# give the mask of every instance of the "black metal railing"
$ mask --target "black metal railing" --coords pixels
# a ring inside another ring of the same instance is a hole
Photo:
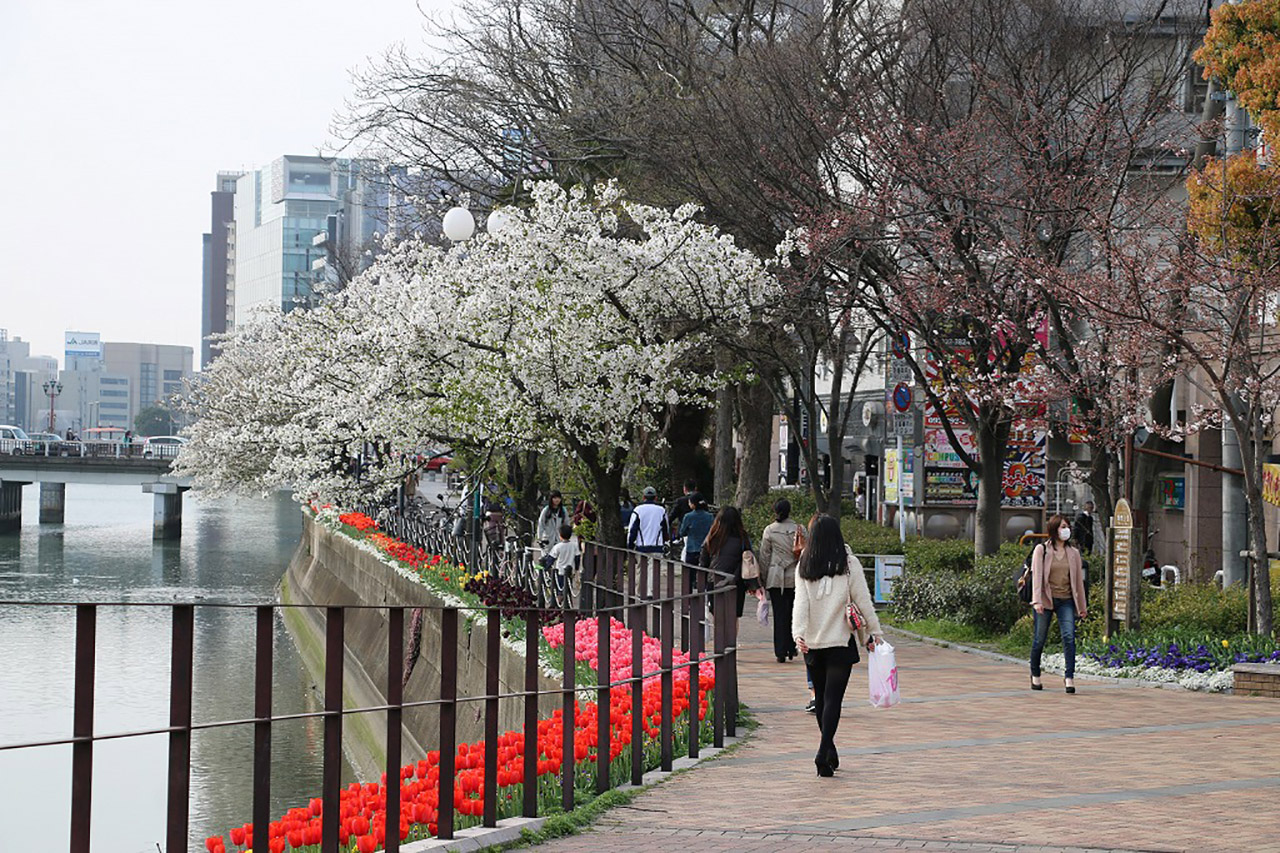
[[[688,668],[688,755],[697,758],[702,739],[700,663],[711,659],[715,673],[710,740],[717,747],[736,732],[737,693],[735,596],[732,578],[671,560],[589,544],[583,558],[582,596],[578,607],[563,606],[554,616],[565,623],[562,684],[554,689],[539,689],[540,649],[545,608],[524,610],[524,690],[500,692],[499,670],[503,624],[497,608],[427,607],[417,604],[368,605],[278,604],[0,601],[0,606],[74,611],[76,621],[73,723],[71,737],[0,745],[0,752],[70,744],[72,748],[70,851],[89,853],[94,749],[100,741],[168,735],[167,853],[189,850],[192,734],[209,729],[244,727],[253,729],[252,824],[260,842],[253,849],[270,849],[262,840],[271,826],[271,758],[273,725],[292,720],[323,719],[321,849],[326,853],[339,853],[343,724],[348,715],[385,712],[387,789],[395,791],[401,778],[404,711],[420,707],[438,707],[439,788],[435,837],[450,840],[459,824],[454,806],[459,706],[479,703],[484,721],[483,826],[495,826],[498,818],[498,734],[500,702],[523,701],[522,816],[538,816],[538,701],[545,696],[562,697],[561,809],[573,809],[577,787],[591,771],[575,759],[576,700],[583,691],[594,692],[598,722],[594,790],[601,793],[615,784],[611,754],[611,690],[628,687],[631,699],[630,783],[640,784],[645,770],[644,685],[655,677],[660,685],[657,769],[672,769],[677,719],[673,711],[675,672]],[[103,608],[159,608],[171,610],[169,725],[145,730],[97,732],[94,725],[97,616]],[[254,716],[209,722],[192,722],[195,611],[221,608],[255,610]],[[318,608],[325,612],[323,711],[276,715],[272,707],[273,646],[276,610]],[[343,702],[346,615],[353,611],[385,611],[387,622],[385,704],[347,709]],[[405,654],[405,612],[418,609],[439,611],[439,698],[405,702],[401,672]],[[459,613],[487,617],[484,693],[458,696]],[[575,626],[582,617],[598,619],[596,685],[578,685]],[[613,618],[632,630],[629,677],[613,679],[610,662]],[[659,669],[645,670],[642,632],[658,639],[661,647]],[[400,827],[400,796],[386,797],[386,827]],[[386,832],[385,850],[398,851],[401,843],[398,831]],[[711,619],[713,649],[705,652],[704,620]],[[689,656],[684,664],[673,664],[676,645]]]

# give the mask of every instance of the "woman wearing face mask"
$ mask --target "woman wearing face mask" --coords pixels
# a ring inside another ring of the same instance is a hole
[[[1066,694],[1076,693],[1073,680],[1075,661],[1075,627],[1077,619],[1087,617],[1087,605],[1083,581],[1083,564],[1079,551],[1070,543],[1071,525],[1062,515],[1054,515],[1047,524],[1048,541],[1036,547],[1032,557],[1032,604],[1035,611],[1033,644],[1031,654],[1031,690],[1041,690],[1041,659],[1052,616],[1057,616],[1064,649],[1065,663],[1064,681]]]

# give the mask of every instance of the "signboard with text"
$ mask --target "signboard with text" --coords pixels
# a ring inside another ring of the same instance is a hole
[[[1127,500],[1123,499],[1117,502],[1112,521],[1110,555],[1107,590],[1108,608],[1108,627],[1116,623],[1127,628],[1134,627],[1132,592],[1134,545],[1134,528],[1132,511]]]

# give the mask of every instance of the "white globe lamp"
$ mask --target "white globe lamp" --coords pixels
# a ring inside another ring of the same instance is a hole
[[[486,229],[490,236],[497,238],[501,238],[511,227],[515,222],[515,217],[504,208],[497,208],[490,212],[486,221]]]
[[[463,242],[469,239],[474,235],[476,226],[474,218],[470,211],[462,207],[454,207],[447,211],[443,217],[442,228],[445,237],[454,242]]]

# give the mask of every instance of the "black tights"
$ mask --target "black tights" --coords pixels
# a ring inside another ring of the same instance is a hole
[[[816,715],[821,737],[815,763],[821,765],[832,765],[837,757],[834,741],[834,737],[840,721],[841,708],[853,665],[859,658],[855,647],[835,647],[812,650],[805,656],[813,682],[817,711]]]

